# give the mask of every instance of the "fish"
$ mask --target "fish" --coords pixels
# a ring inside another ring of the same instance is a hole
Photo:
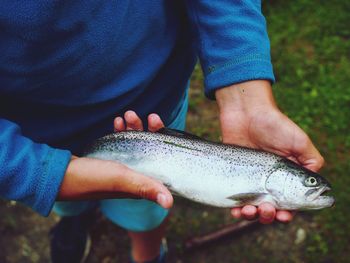
[[[183,197],[193,201],[212,206],[225,208],[240,207],[248,204],[257,206],[264,202],[268,202],[274,205],[277,209],[300,210],[320,209],[332,206],[335,201],[334,197],[325,194],[331,190],[331,184],[319,174],[305,168],[285,158],[269,152],[232,145],[209,141],[186,132],[167,128],[163,128],[157,132],[139,131],[126,131],[110,134],[96,140],[87,148],[84,155],[88,157],[119,162],[143,174],[161,182],[175,195]]]

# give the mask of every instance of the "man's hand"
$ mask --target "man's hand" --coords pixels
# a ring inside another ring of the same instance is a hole
[[[114,198],[144,198],[156,202],[163,207],[167,209],[171,207],[173,203],[173,199],[168,189],[161,183],[132,170],[124,165],[116,162],[87,158],[83,158],[73,157],[69,164],[59,192],[58,199],[62,201],[75,200],[84,200]],[[125,126],[123,118],[117,117],[114,122],[115,131],[132,130],[143,130],[142,122],[133,111],[129,111],[125,113]],[[152,113],[148,118],[148,126],[150,131],[156,131],[164,126],[158,115]]]
[[[274,100],[270,83],[263,80],[258,80],[241,83],[217,90],[216,97],[220,112],[220,119],[223,141],[225,143],[249,147],[268,151],[285,157],[311,170],[316,171],[320,169],[324,162],[322,157],[303,130],[299,127],[279,110],[276,105]],[[234,217],[238,218],[242,216],[247,219],[252,219],[259,215],[261,223],[271,223],[275,218],[280,221],[287,222],[292,219],[292,214],[287,211],[277,211],[271,204],[265,203],[257,207],[249,205],[239,208],[233,208],[231,212]]]

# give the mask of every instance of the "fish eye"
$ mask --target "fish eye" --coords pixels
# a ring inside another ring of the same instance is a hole
[[[311,177],[306,178],[305,183],[307,186],[316,186],[318,183],[316,178],[311,176]]]

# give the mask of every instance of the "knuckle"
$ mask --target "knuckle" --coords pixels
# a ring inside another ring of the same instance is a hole
[[[137,192],[138,196],[145,199],[153,199],[151,200],[155,199],[151,197],[153,197],[152,189],[144,184],[140,185],[139,186]]]

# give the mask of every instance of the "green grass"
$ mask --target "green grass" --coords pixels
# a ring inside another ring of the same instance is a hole
[[[272,49],[272,53],[277,81],[274,90],[279,106],[297,123],[309,133],[324,156],[327,162],[324,173],[332,183],[337,202],[335,208],[314,213],[314,219],[321,227],[319,232],[313,234],[308,240],[306,251],[308,262],[328,262],[334,260],[338,262],[346,262],[350,256],[344,250],[349,247],[349,239],[350,227],[349,222],[350,216],[347,212],[350,199],[348,192],[348,187],[350,183],[350,158],[349,154],[350,142],[350,28],[349,20],[350,1],[308,1],[275,1],[265,4],[264,8],[268,23]]]

